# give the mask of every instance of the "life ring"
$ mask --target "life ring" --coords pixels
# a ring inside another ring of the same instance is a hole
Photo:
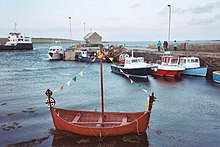
[[[47,99],[45,103],[48,107],[52,107],[55,106],[56,102],[54,98],[50,97],[50,100]]]

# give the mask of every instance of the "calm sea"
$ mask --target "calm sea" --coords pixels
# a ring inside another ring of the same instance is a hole
[[[68,61],[48,61],[47,52],[50,44],[36,44],[33,51],[24,51],[0,52],[0,125],[0,146],[14,145],[39,146],[59,146],[63,145],[70,146],[96,146],[100,145],[107,146],[202,146],[209,146],[216,147],[220,145],[220,85],[215,84],[204,79],[206,78],[185,76],[180,79],[164,78],[157,78],[149,76],[149,81],[145,83],[141,83],[131,84],[129,80],[111,72],[110,64],[104,64],[104,81],[105,111],[142,111],[146,110],[147,98],[149,93],[154,92],[157,99],[153,107],[149,128],[145,135],[142,136],[132,135],[116,137],[106,137],[100,144],[96,137],[91,137],[81,136],[55,130],[52,121],[49,109],[45,104],[46,97],[45,94],[46,89],[57,90],[53,96],[56,100],[56,106],[70,109],[91,110],[100,110],[100,97],[99,64],[94,63],[88,66],[84,63]],[[77,76],[83,69],[83,77]],[[63,44],[62,47],[67,47],[71,44]],[[71,80],[77,75],[76,81]],[[60,90],[62,85],[64,85],[64,89]],[[143,92],[144,88],[148,93]]]

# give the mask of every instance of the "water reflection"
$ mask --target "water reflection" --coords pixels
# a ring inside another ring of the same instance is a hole
[[[182,81],[182,78],[180,77],[166,77],[156,76],[152,76],[155,80],[161,83],[165,83],[169,82],[170,83],[174,83]]]
[[[145,134],[140,136],[136,134],[131,134],[120,136],[108,137],[104,137],[102,141],[100,143],[99,138],[99,137],[84,136],[75,134],[68,132],[56,130],[52,130],[50,131],[53,136],[53,139],[52,146],[109,146],[107,147],[121,146],[134,147],[132,146],[146,147],[148,146],[148,142],[147,135]]]

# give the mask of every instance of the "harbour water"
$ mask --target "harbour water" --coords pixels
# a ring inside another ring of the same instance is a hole
[[[209,146],[216,147],[220,145],[220,85],[219,85],[200,77],[196,77],[184,76],[178,79],[153,77],[149,75],[149,81],[145,83],[136,83],[131,84],[129,80],[111,72],[110,64],[104,64],[104,81],[105,111],[142,111],[147,110],[146,107],[148,94],[154,92],[157,99],[153,107],[149,128],[145,135],[139,136],[133,135],[114,137],[105,137],[101,143],[96,137],[89,137],[76,135],[65,132],[55,131],[49,110],[45,103],[46,98],[45,93],[46,89],[56,90],[53,95],[56,100],[56,106],[69,109],[92,110],[100,111],[100,95],[99,64],[94,63],[87,66],[87,63],[68,61],[48,61],[47,52],[50,44],[36,44],[33,51],[24,51],[0,52],[0,82],[0,142],[1,146],[14,145],[22,145],[31,146],[35,145],[42,146],[59,146],[63,145],[70,146],[96,146],[100,145],[109,146],[152,146],[156,147],[161,146]],[[83,76],[79,78],[78,73],[83,70]],[[63,44],[62,47],[67,47],[71,44]],[[71,80],[77,75],[76,81]],[[147,94],[142,90],[147,90]],[[60,89],[64,85],[63,90]]]

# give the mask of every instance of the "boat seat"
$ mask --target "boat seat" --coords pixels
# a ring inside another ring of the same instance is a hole
[[[126,115],[125,117],[123,117],[121,125],[122,125],[126,124],[128,119],[127,119]]]
[[[77,114],[73,120],[72,119],[72,123],[76,123],[79,119],[81,116],[81,115],[82,114],[78,113]]]
[[[96,127],[100,127],[101,125],[102,120],[102,116],[100,116],[97,124],[96,123]]]

